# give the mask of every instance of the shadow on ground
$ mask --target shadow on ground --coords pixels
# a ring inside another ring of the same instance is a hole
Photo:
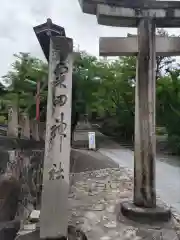
[[[108,168],[114,168],[118,167],[118,164],[117,164],[107,157],[106,157],[103,155],[101,153],[88,150],[72,149],[71,151],[71,155],[70,172],[74,173],[78,173],[80,172],[98,170]]]

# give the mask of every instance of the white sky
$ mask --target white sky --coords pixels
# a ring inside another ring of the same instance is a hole
[[[33,26],[46,22],[46,18],[51,18],[53,22],[64,27],[66,31],[67,36],[73,38],[75,47],[79,45],[81,50],[85,50],[90,53],[98,56],[98,40],[100,36],[125,36],[129,33],[136,33],[136,29],[118,28],[113,27],[99,26],[96,21],[96,17],[91,15],[83,14],[77,0],[11,0],[6,0],[1,4],[0,25],[0,76],[1,76],[7,73],[13,60],[13,54],[20,52],[30,52],[35,56],[44,59],[42,51],[33,31]],[[178,29],[173,29],[167,31],[171,34],[180,35],[180,28]]]

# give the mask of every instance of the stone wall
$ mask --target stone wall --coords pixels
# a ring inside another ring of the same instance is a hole
[[[1,150],[0,153],[1,158],[0,163],[0,174],[10,175],[13,176],[20,181],[21,185],[21,194],[19,203],[19,207],[18,214],[22,219],[27,217],[31,210],[36,207],[40,204],[40,197],[42,182],[42,176],[43,162],[44,150],[32,149],[25,150],[21,149],[17,149],[15,150],[11,149],[9,150]]]

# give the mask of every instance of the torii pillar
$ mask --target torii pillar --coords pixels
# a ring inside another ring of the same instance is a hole
[[[155,77],[156,65],[156,54],[164,56],[180,55],[180,37],[169,38],[155,37],[155,30],[156,26],[161,27],[169,27],[180,26],[180,4],[167,2],[146,1],[145,5],[137,3],[139,1],[128,2],[130,1],[114,1],[111,7],[111,1],[102,1],[81,0],[80,2],[83,12],[97,15],[97,19],[100,24],[113,26],[134,27],[138,27],[138,36],[125,38],[100,38],[100,56],[126,56],[137,55],[137,69],[135,103],[135,143],[134,166],[134,196],[133,201],[129,201],[121,203],[121,210],[123,214],[132,219],[145,221],[146,220],[157,221],[161,220],[166,221],[170,219],[171,213],[169,209],[163,206],[157,206],[156,201],[155,172],[156,137],[155,109],[156,81]]]

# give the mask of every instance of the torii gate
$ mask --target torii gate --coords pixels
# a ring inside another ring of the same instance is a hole
[[[121,208],[123,214],[133,219],[147,218],[153,220],[169,220],[171,213],[169,209],[161,206],[156,206],[155,171],[156,137],[155,126],[155,106],[156,84],[155,74],[156,66],[156,55],[167,56],[175,56],[180,55],[180,37],[155,37],[155,27],[180,27],[180,2],[154,1],[132,1],[124,0],[120,1],[116,0],[79,0],[83,12],[96,15],[99,24],[112,26],[131,27],[138,27],[138,37],[119,38],[113,37],[101,37],[99,43],[99,51],[101,56],[122,56],[137,55],[137,67],[135,105],[135,142],[134,165],[134,197],[133,202],[130,201],[122,203]]]

